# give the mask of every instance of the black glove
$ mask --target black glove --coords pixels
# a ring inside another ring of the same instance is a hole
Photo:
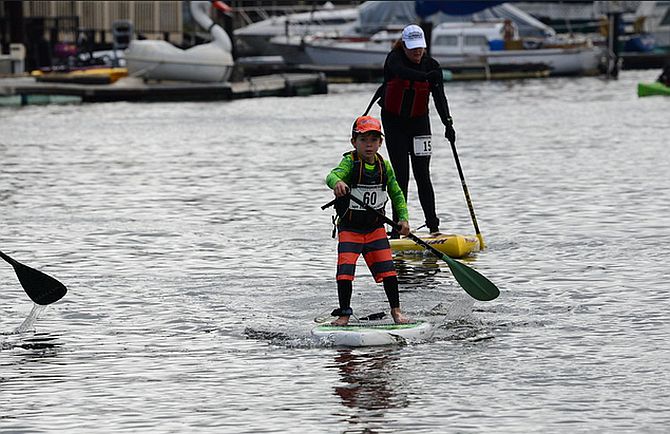
[[[445,138],[447,138],[451,144],[454,144],[456,139],[456,135],[455,131],[453,127],[451,118],[449,118],[448,121],[445,126]]]
[[[426,78],[430,83],[435,84],[439,84],[443,82],[443,78],[442,71],[441,69],[435,69],[430,71],[426,74]]]

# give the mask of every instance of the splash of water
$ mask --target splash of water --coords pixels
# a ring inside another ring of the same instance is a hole
[[[462,320],[466,320],[471,317],[475,300],[464,294],[459,294],[452,302],[447,305],[440,303],[431,310],[431,314],[436,315],[444,315],[444,322],[450,322]]]
[[[471,316],[474,305],[475,300],[472,298],[463,294],[457,297],[447,308],[447,313],[444,320],[449,320],[453,321],[467,318]]]
[[[34,331],[34,325],[39,316],[42,314],[47,307],[46,305],[42,305],[34,304],[28,316],[13,332],[17,334],[23,333],[29,331]]]

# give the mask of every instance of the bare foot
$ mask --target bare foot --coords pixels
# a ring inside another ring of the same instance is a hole
[[[412,321],[404,315],[401,311],[400,308],[394,308],[391,310],[391,314],[396,324],[404,324],[409,323]]]
[[[346,315],[348,316],[340,316],[335,320],[331,322],[331,325],[338,326],[344,326],[348,324],[350,316]]]

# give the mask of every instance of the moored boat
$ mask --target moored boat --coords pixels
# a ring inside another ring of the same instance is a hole
[[[545,38],[520,38],[515,25],[504,21],[494,21],[492,22],[444,23],[434,28],[432,36],[431,55],[442,65],[476,64],[480,63],[488,66],[504,65],[542,64],[549,67],[551,75],[582,75],[597,74],[603,53],[601,49],[592,45],[589,40],[574,41],[553,36]]]
[[[670,96],[670,86],[667,86],[659,82],[645,83],[640,82],[638,85],[637,92],[639,97],[659,95]]]
[[[551,75],[585,75],[596,74],[603,54],[601,49],[592,45],[588,40],[574,41],[554,37],[521,39],[518,35],[518,29],[512,24],[508,24],[513,30],[512,39],[505,40],[505,21],[487,21],[485,22],[472,22],[444,23],[434,27],[431,38],[430,55],[436,59],[444,69],[471,67],[489,68],[534,65],[549,69]],[[344,38],[313,37],[301,40],[301,44],[313,64],[328,66],[332,65],[356,67],[383,66],[385,59],[392,46],[392,41],[400,37],[399,32],[382,31],[367,40]]]
[[[212,42],[194,46],[185,50],[177,47],[166,41],[156,40],[132,40],[125,52],[125,57],[129,75],[141,77],[145,79],[204,82],[218,82],[227,81],[231,75],[234,64],[232,53],[232,42],[223,28],[213,22],[209,15],[210,2],[205,1],[191,1],[190,6],[190,12],[196,22],[203,28],[208,30],[212,38]],[[213,2],[214,7],[224,7],[218,2]]]
[[[435,236],[425,233],[417,233],[416,236],[441,252],[453,258],[462,258],[480,250],[479,239],[473,235],[443,234]],[[390,239],[391,248],[395,254],[423,254],[425,250],[424,248],[408,238]]]

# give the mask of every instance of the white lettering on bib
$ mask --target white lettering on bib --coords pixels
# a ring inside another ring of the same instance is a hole
[[[375,185],[359,185],[351,189],[351,194],[359,199],[374,209],[378,210],[383,208],[387,200],[387,193],[383,188],[383,184],[379,184]],[[366,209],[354,201],[350,201],[350,205],[349,208],[353,210],[364,210]]]
[[[415,136],[413,139],[413,148],[415,156],[431,156],[432,152],[432,135],[423,135],[421,136]]]

